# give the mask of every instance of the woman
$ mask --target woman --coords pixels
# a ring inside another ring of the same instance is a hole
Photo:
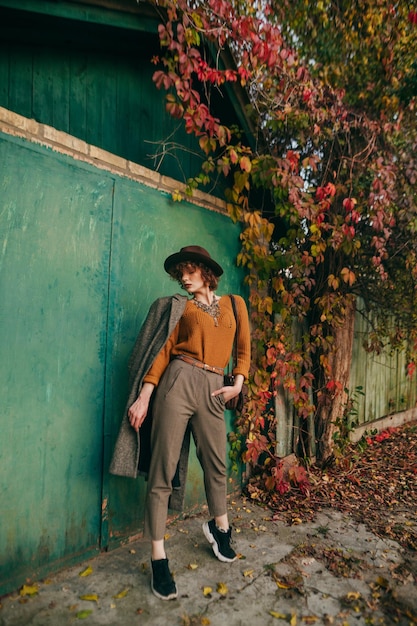
[[[244,300],[239,296],[235,296],[238,325],[236,365],[234,369],[235,381],[234,386],[224,386],[223,375],[232,353],[236,322],[230,296],[219,297],[215,293],[222,268],[205,249],[198,246],[187,246],[165,259],[164,268],[192,298],[177,295],[157,300],[152,306],[135,346],[130,364],[132,372],[132,391],[125,420],[119,435],[111,468],[113,474],[136,475],[139,451],[143,446],[133,440],[131,433],[138,434],[148,413],[152,412],[151,455],[149,471],[145,520],[145,535],[151,539],[152,578],[151,589],[158,598],[169,600],[177,597],[177,589],[169,569],[164,544],[164,539],[168,507],[172,507],[173,485],[177,485],[179,471],[183,490],[184,462],[188,429],[192,432],[199,461],[203,469],[205,489],[208,506],[213,519],[203,524],[203,531],[218,559],[224,562],[233,562],[237,557],[230,544],[231,536],[226,507],[227,480],[226,469],[226,430],[224,418],[225,402],[239,394],[249,370],[250,358],[250,336],[248,315]],[[128,435],[126,420],[131,428]]]

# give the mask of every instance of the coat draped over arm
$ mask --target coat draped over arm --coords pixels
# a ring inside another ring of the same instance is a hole
[[[151,405],[144,423],[137,433],[130,424],[128,417],[128,410],[138,397],[145,376],[149,370],[154,360],[165,344],[182,316],[188,298],[178,294],[157,299],[151,306],[134,345],[128,364],[129,374],[129,394],[122,421],[116,442],[109,470],[111,474],[127,477],[136,478],[139,473],[146,474],[146,469],[147,462],[150,458],[149,449],[149,439],[151,415]],[[187,472],[190,437],[188,430],[182,447],[177,474],[179,478],[179,487],[174,489],[170,501],[170,509],[182,510]]]

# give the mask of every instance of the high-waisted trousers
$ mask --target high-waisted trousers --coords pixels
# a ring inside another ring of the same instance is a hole
[[[226,514],[227,475],[226,464],[226,428],[224,416],[225,405],[223,395],[212,397],[211,393],[224,385],[222,376],[174,359],[168,366],[155,391],[151,440],[151,460],[148,481],[145,520],[145,536],[155,541],[164,539],[169,499],[172,489],[172,483],[176,470],[186,429],[189,424],[196,447],[196,452],[203,471],[206,497],[210,515],[216,517]]]

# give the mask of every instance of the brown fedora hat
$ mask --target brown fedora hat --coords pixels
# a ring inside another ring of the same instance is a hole
[[[169,256],[164,263],[164,269],[169,273],[172,268],[176,265],[183,262],[189,262],[202,263],[212,270],[216,276],[220,276],[224,273],[222,267],[215,261],[211,257],[207,250],[199,246],[193,245],[181,248],[180,251]]]

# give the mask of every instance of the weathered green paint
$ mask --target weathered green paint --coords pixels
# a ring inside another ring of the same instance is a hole
[[[100,520],[104,391],[103,367],[105,362],[108,286],[113,181],[92,171],[79,173],[79,169],[29,145],[2,139],[0,144],[1,160],[0,354],[1,414],[1,547],[0,568],[2,580],[20,580],[46,563],[59,561],[77,553],[88,553],[98,549]]]
[[[142,529],[145,481],[110,477],[107,468],[125,403],[127,387],[127,360],[138,330],[153,299],[179,290],[161,268],[167,254],[191,242],[207,247],[226,269],[220,292],[242,291],[241,274],[234,266],[239,246],[239,228],[225,216],[187,203],[173,203],[168,195],[75,161],[58,153],[0,134],[1,192],[0,215],[0,365],[1,421],[0,458],[1,470],[0,594],[12,590],[29,577],[34,577],[85,557]],[[205,502],[200,472],[193,452],[187,492],[187,506]]]

